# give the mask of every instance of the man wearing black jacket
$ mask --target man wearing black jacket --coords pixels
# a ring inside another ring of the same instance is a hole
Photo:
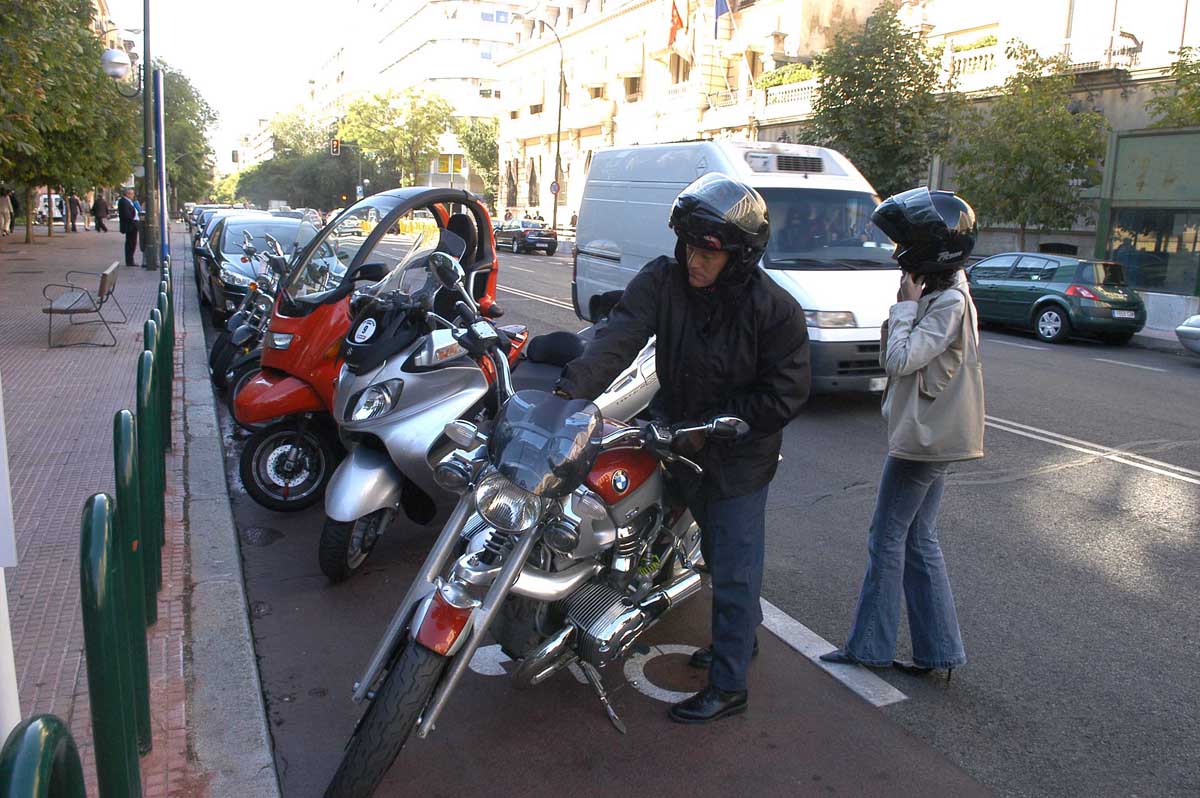
[[[679,194],[671,210],[670,225],[678,237],[674,258],[664,256],[649,262],[628,285],[607,323],[581,356],[567,367],[556,391],[567,396],[595,399],[632,360],[651,336],[656,336],[656,368],[661,387],[650,409],[668,423],[691,425],[719,415],[734,415],[749,423],[750,432],[734,443],[698,442],[685,454],[705,468],[701,480],[680,475],[690,508],[701,527],[704,558],[713,578],[712,648],[698,651],[692,662],[709,668],[709,687],[671,708],[671,719],[685,723],[704,723],[744,711],[747,706],[746,672],[756,647],[755,630],[762,620],[759,598],[763,568],[767,488],[776,471],[784,428],[808,398],[810,382],[808,336],[802,307],[757,267],[770,235],[766,204],[753,188],[713,172],[700,178]]]
[[[134,202],[134,189],[128,188],[118,201],[119,231],[125,235],[125,266],[135,266],[134,259],[137,249],[139,229],[139,215],[137,207]]]

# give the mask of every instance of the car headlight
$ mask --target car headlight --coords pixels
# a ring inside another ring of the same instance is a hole
[[[807,326],[821,328],[853,328],[857,326],[854,313],[845,311],[805,311],[805,315]]]
[[[401,394],[403,387],[403,379],[392,379],[371,386],[362,391],[352,403],[351,409],[348,420],[356,422],[365,421],[382,415],[390,411]]]
[[[222,266],[220,269],[220,277],[222,281],[236,285],[243,286],[249,286],[253,279],[230,269],[228,267]]]
[[[528,529],[536,524],[541,514],[541,502],[540,498],[520,488],[498,473],[492,473],[481,481],[475,491],[475,500],[479,514],[490,524],[498,529],[511,532],[519,532]]]

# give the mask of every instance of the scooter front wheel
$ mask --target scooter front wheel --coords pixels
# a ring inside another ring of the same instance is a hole
[[[247,440],[241,454],[239,472],[244,487],[256,502],[269,509],[285,512],[297,511],[312,505],[321,498],[338,460],[337,444],[328,433],[312,425],[300,432],[296,420],[285,420],[260,430]]]
[[[261,422],[243,423],[237,420],[235,405],[237,393],[261,371],[261,363],[257,361],[248,361],[237,368],[228,382],[227,399],[227,406],[231,417],[237,425],[250,432],[257,432],[268,426],[268,422]]]
[[[319,545],[319,562],[321,570],[331,582],[336,583],[344,581],[354,574],[362,565],[370,554],[379,538],[385,530],[394,514],[391,509],[380,509],[351,522],[339,522],[326,517]]]

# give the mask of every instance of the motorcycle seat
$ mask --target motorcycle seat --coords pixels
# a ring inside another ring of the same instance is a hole
[[[525,360],[518,368],[513,371],[513,382],[515,390],[540,390],[548,393],[552,392],[562,372],[562,366]]]
[[[543,364],[555,366],[560,370],[573,360],[581,355],[586,345],[584,338],[578,334],[562,331],[557,331],[535,337],[529,341],[526,350],[526,356],[530,363]]]

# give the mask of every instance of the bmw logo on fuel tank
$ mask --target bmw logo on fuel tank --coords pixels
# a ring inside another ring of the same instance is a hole
[[[372,318],[368,318],[361,323],[354,333],[354,339],[355,343],[362,343],[371,338],[376,328],[376,321]]]
[[[629,486],[629,477],[626,471],[622,470],[616,470],[612,477],[612,487],[617,493],[622,494],[628,490]]]

